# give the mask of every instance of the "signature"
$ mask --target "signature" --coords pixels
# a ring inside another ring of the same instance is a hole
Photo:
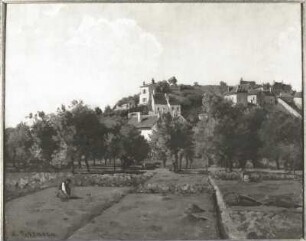
[[[20,237],[29,238],[35,238],[44,237],[53,238],[57,236],[53,233],[47,232],[42,232],[28,231],[24,231],[22,230],[18,232],[17,231],[13,231],[12,234],[13,237],[22,236]]]

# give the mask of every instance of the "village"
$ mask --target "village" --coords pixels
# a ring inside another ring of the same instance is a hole
[[[264,84],[258,84],[254,81],[246,81],[241,78],[240,82],[235,86],[226,86],[227,90],[223,92],[224,99],[231,101],[233,105],[239,104],[244,106],[248,105],[261,106],[273,106],[278,105],[283,111],[287,112],[296,117],[302,118],[302,92],[295,92],[290,85],[280,82],[276,82]],[[174,99],[170,99],[168,93],[160,93],[156,92],[156,87],[157,85],[153,78],[150,84],[143,82],[143,84],[140,88],[138,106],[148,106],[149,108],[148,114],[144,114],[140,112],[132,112],[128,113],[129,123],[135,126],[148,141],[156,125],[157,121],[161,114],[165,113],[169,113],[173,116],[179,116],[186,121],[181,114],[181,106],[179,102]],[[136,107],[136,103],[134,99],[125,99],[125,102],[121,102],[114,107],[114,110],[119,111],[128,111]],[[177,80],[174,76],[167,81],[169,85],[170,90],[177,91],[181,88],[176,84]],[[201,112],[198,117],[200,120],[204,117]]]

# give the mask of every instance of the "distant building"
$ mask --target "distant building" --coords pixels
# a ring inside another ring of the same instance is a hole
[[[181,108],[180,104],[176,102],[173,98],[169,97],[169,95],[161,93],[155,93],[153,90],[152,99],[152,110],[154,114],[170,113],[172,116],[176,116],[181,115]]]
[[[159,118],[159,116],[157,115],[143,115],[139,112],[132,112],[134,113],[129,113],[129,117],[128,124],[135,126],[140,132],[140,133],[148,142],[151,138],[151,136],[156,128],[157,122]]]
[[[279,95],[283,92],[284,93],[291,93],[292,89],[291,85],[288,85],[281,82],[274,82],[272,86],[272,91],[274,94],[278,96]]]
[[[240,85],[248,85],[252,88],[254,88],[256,86],[256,82],[254,81],[246,81],[241,78],[240,81]]]
[[[248,84],[246,85],[240,85],[230,88],[229,88],[228,92],[226,92],[224,97],[225,99],[233,102],[233,104],[238,104],[247,105],[248,101],[248,92],[249,86]]]
[[[258,104],[259,100],[258,102],[258,96],[260,92],[261,91],[255,90],[249,90],[247,96],[247,102],[251,104],[258,105],[259,103]]]
[[[276,98],[274,94],[270,91],[264,91],[260,94],[261,100],[260,104],[263,105],[272,105],[276,104]]]
[[[116,105],[114,110],[118,111],[119,110],[128,110],[132,108],[136,107],[136,104],[134,100],[130,100],[124,103],[120,104],[118,104]]]
[[[151,96],[156,87],[156,84],[153,78],[151,82],[152,83],[146,84],[144,81],[142,86],[140,86],[139,104],[140,105],[149,105],[151,100]]]
[[[294,98],[293,99],[296,106],[300,109],[302,109],[302,92],[297,92],[294,94]]]

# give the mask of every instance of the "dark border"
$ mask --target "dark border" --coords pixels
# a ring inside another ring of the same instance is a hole
[[[4,147],[5,113],[5,91],[6,57],[6,53],[5,49],[6,43],[6,28],[7,24],[6,20],[7,14],[7,4],[31,4],[66,3],[70,4],[77,3],[140,3],[265,3],[269,4],[286,3],[300,3],[301,21],[301,44],[302,80],[303,102],[302,104],[303,108],[302,119],[303,117],[303,132],[304,136],[303,140],[304,150],[303,156],[304,160],[303,187],[303,192],[304,202],[303,209],[304,217],[302,222],[304,227],[303,234],[303,239],[306,240],[306,216],[305,207],[306,203],[305,198],[305,187],[306,183],[305,174],[306,167],[305,166],[305,139],[306,135],[305,130],[305,126],[306,122],[304,118],[305,114],[305,106],[306,102],[305,100],[306,94],[305,83],[306,79],[305,75],[306,67],[305,62],[306,40],[306,5],[305,0],[163,0],[93,0],[1,0],[0,6],[1,10],[1,45],[0,43],[1,51],[1,64],[0,73],[2,85],[1,112],[2,121],[0,125],[1,132],[0,139],[1,150],[0,155],[1,159],[0,172],[2,172],[1,179],[2,183],[1,192],[2,195],[0,201],[1,213],[0,220],[2,220],[0,231],[0,240],[4,240],[5,234],[5,218],[4,214],[5,206],[4,199],[5,201],[4,182],[5,178],[4,165],[4,152],[3,154]]]

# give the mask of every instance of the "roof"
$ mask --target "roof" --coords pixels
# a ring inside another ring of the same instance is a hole
[[[256,89],[252,89],[248,91],[248,95],[256,95],[260,93],[260,90]]]
[[[275,97],[275,95],[270,91],[263,91],[262,94],[263,92],[264,96],[268,96]]]
[[[303,96],[302,92],[297,92],[294,94],[294,98],[302,98],[302,94]]]
[[[180,102],[174,97],[170,95],[169,96],[169,101],[170,105],[180,105]]]
[[[239,93],[247,93],[250,88],[250,85],[248,84],[241,84],[243,85],[238,85],[233,87],[226,93],[224,94],[227,95],[233,95]]]
[[[132,117],[128,120],[128,124],[135,126],[137,128],[139,128],[143,129],[150,128],[150,129],[156,124],[158,120],[158,116],[156,115],[142,115],[141,118],[141,122],[138,122],[138,119],[136,115],[136,117]]]
[[[238,85],[237,93],[238,92],[246,92],[251,89],[251,88],[250,84],[242,84]]]
[[[257,83],[254,81],[250,81],[240,80],[240,84],[247,84],[254,85]]]

